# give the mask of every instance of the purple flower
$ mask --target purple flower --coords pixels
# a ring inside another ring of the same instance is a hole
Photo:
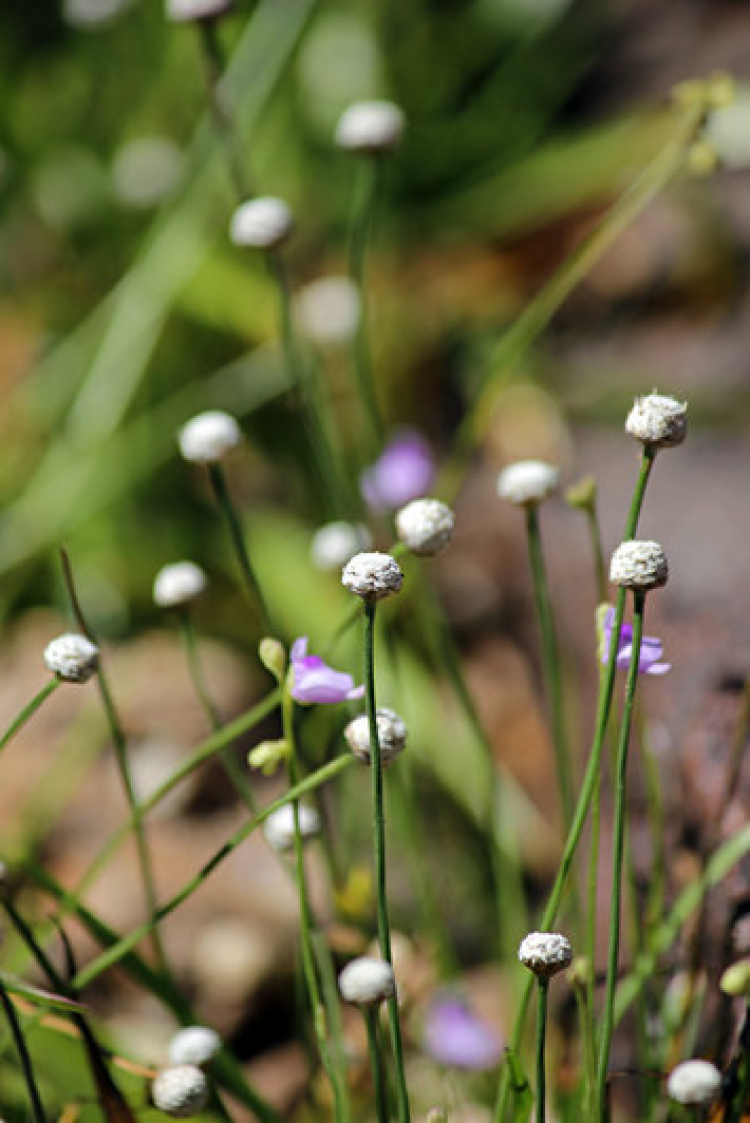
[[[361,492],[368,506],[375,511],[396,510],[415,498],[421,498],[429,493],[435,474],[435,463],[430,447],[424,438],[414,429],[403,428],[398,430],[378,460],[362,473],[360,480]]]
[[[308,637],[299,637],[293,644],[290,651],[293,680],[291,695],[297,702],[308,703],[338,703],[342,701],[360,699],[364,694],[364,685],[355,687],[352,676],[329,667],[319,656],[307,654]]]
[[[503,1048],[500,1036],[491,1026],[476,1015],[465,1001],[456,997],[445,995],[434,998],[428,1011],[423,1030],[423,1044],[425,1051],[441,1064],[464,1069],[485,1070],[493,1068],[498,1064]]]
[[[667,673],[672,668],[670,663],[659,662],[663,654],[662,644],[658,638],[644,635],[641,644],[638,673],[660,675]],[[616,664],[619,669],[627,669],[631,658],[633,629],[632,625],[623,624],[620,633]],[[610,606],[607,610],[602,623],[601,634],[600,659],[603,664],[607,664],[615,618],[615,609]]]

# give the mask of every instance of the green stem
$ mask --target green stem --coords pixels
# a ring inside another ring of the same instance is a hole
[[[587,979],[576,980],[573,986],[580,1024],[580,1037],[583,1050],[585,1069],[585,1093],[583,1103],[584,1119],[590,1119],[596,1082],[596,1057],[593,1021],[593,1008],[589,983],[590,973]]]
[[[0,739],[0,751],[2,751],[13,738],[30,719],[60,684],[60,680],[53,676],[44,686],[19,713]]]
[[[642,642],[645,595],[642,591],[634,591],[634,608],[632,646],[617,752],[611,903],[607,978],[597,1077],[597,1119],[604,1120],[608,1064],[614,1027],[615,1007],[620,938],[620,920],[625,831],[627,758]]]
[[[360,299],[360,312],[353,343],[353,361],[360,403],[367,417],[375,444],[382,444],[383,428],[375,391],[369,336],[365,289],[366,259],[370,232],[374,216],[378,177],[378,164],[376,159],[363,158],[359,163],[355,186],[355,195],[349,251],[349,266],[351,277],[357,287]]]
[[[607,599],[607,575],[597,510],[596,499],[592,497],[591,502],[586,506],[585,511],[590,533],[590,537],[594,559],[594,565],[598,603],[604,603]]]
[[[36,1083],[31,1059],[14,1006],[4,987],[0,981],[0,1001],[10,1028],[19,1058],[31,1105],[35,1123],[46,1123],[45,1112]]]
[[[373,819],[374,860],[378,934],[382,957],[392,967],[389,915],[388,917],[384,800],[382,764],[376,713],[374,658],[374,642],[376,603],[373,599],[364,601],[365,637],[365,677],[366,703],[370,736]],[[400,1123],[410,1123],[410,1109],[405,1076],[403,1050],[397,998],[395,994],[388,1000],[389,1023],[396,1075],[398,1114]]]
[[[369,1056],[372,1072],[378,1123],[389,1123],[389,1116],[383,1059],[377,1029],[377,1008],[370,1006],[362,1009],[367,1032]]]
[[[241,571],[246,591],[259,613],[262,626],[267,635],[276,635],[255,573],[251,564],[237,512],[230,495],[224,470],[219,463],[212,463],[208,465],[210,481],[219,507],[225,520],[233,549]]]
[[[537,1028],[536,1063],[537,1094],[536,1123],[545,1123],[546,1109],[545,1043],[546,1037],[547,1002],[549,981],[540,977],[538,981],[538,1005]]]
[[[211,20],[201,20],[199,26],[209,104],[217,134],[224,148],[229,173],[239,202],[248,198],[251,189],[244,171],[231,119],[222,103],[219,83],[225,68],[225,61],[215,22]]]

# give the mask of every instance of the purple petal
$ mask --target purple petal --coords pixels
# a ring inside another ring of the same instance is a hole
[[[494,1068],[499,1061],[503,1047],[500,1037],[491,1026],[477,1016],[465,1002],[455,998],[437,998],[431,1005],[424,1025],[423,1044],[426,1051],[441,1064],[467,1069],[482,1070]]]
[[[361,475],[360,486],[365,501],[373,510],[395,510],[413,499],[421,497],[428,493],[434,479],[435,471],[434,459],[429,445],[417,431],[402,428],[388,445],[379,459]]]
[[[292,662],[294,662],[306,656],[308,641],[308,637],[304,637],[300,637],[294,641],[290,650],[290,655]]]
[[[352,676],[346,673],[337,671],[327,665],[320,656],[307,655],[307,637],[295,641],[291,649],[292,659],[293,684],[290,693],[296,701],[304,703],[319,703],[330,704],[361,697],[365,687],[355,688]]]
[[[671,669],[671,664],[659,662],[663,654],[663,646],[658,637],[643,635],[640,649],[638,674],[664,674]],[[616,665],[619,669],[628,670],[632,649],[633,626],[629,624],[622,624],[617,654]],[[608,661],[615,615],[614,609],[610,607],[604,619],[602,632],[603,638],[601,660],[605,665]]]

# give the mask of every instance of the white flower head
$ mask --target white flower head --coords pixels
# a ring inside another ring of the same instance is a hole
[[[653,541],[629,540],[622,543],[613,553],[610,563],[610,581],[615,585],[643,592],[664,586],[668,580],[669,572],[667,558],[660,544]]]
[[[687,431],[687,403],[681,402],[675,398],[655,393],[637,398],[626,420],[625,427],[627,432],[646,446],[656,449],[676,446],[684,441]]]
[[[560,472],[559,468],[541,460],[530,459],[516,462],[505,468],[499,475],[497,481],[497,492],[500,497],[520,506],[526,506],[538,504],[553,494],[558,485]]]
[[[349,962],[339,975],[338,982],[340,992],[345,1001],[359,1005],[375,1005],[391,997],[395,992],[395,979],[392,967],[387,963],[374,957],[362,956]]]
[[[114,193],[118,201],[125,207],[136,210],[143,210],[157,205],[175,186],[183,169],[183,156],[176,144],[167,136],[141,136],[125,142],[118,150],[113,159],[111,174]]]
[[[208,1099],[208,1083],[205,1075],[197,1066],[190,1064],[181,1064],[161,1071],[153,1081],[151,1089],[152,1100],[155,1107],[169,1116],[177,1118],[186,1118],[198,1114],[206,1104]]]
[[[175,22],[206,21],[216,19],[232,10],[235,5],[235,0],[166,0],[165,13],[168,20]]]
[[[164,566],[157,574],[153,586],[153,599],[159,607],[168,607],[185,605],[200,595],[208,585],[206,575],[202,568],[193,562],[187,560]]]
[[[437,499],[429,498],[421,498],[412,501],[398,511],[395,520],[397,534],[400,540],[406,544],[413,553],[422,556],[434,556],[443,550],[451,540],[455,526],[455,515],[451,508]]]
[[[532,932],[523,939],[519,947],[518,958],[526,967],[540,979],[548,979],[569,966],[572,960],[572,949],[569,941],[563,934],[544,932]]]
[[[355,553],[368,549],[372,542],[370,532],[364,524],[355,524],[344,521],[335,521],[322,526],[315,532],[311,544],[311,557],[316,567],[322,570],[331,570],[340,569]]]
[[[277,852],[286,852],[292,849],[294,845],[294,812],[291,804],[285,804],[270,815],[264,825],[264,833],[267,840],[272,849]],[[319,816],[316,810],[308,805],[299,804],[299,818],[300,834],[303,841],[312,838],[320,833],[321,825]]]
[[[358,286],[347,276],[329,276],[312,281],[299,290],[295,298],[295,309],[300,329],[309,342],[319,346],[341,346],[350,343],[358,328],[361,312],[361,299]]]
[[[219,461],[232,449],[240,443],[242,435],[237,421],[229,414],[220,410],[210,410],[199,414],[186,423],[180,431],[178,440],[181,453],[185,460],[197,463],[210,463]]]
[[[698,1059],[683,1062],[675,1067],[670,1074],[667,1084],[668,1095],[675,1101],[685,1105],[706,1105],[716,1097],[721,1087],[722,1080],[721,1073],[715,1065],[707,1061]]]
[[[403,582],[403,574],[397,562],[391,555],[379,552],[362,552],[352,557],[343,568],[341,582],[351,592],[367,600],[373,601],[387,596],[400,590]]]
[[[174,1065],[191,1065],[198,1066],[205,1065],[217,1055],[221,1048],[221,1039],[214,1029],[204,1026],[196,1025],[183,1028],[174,1035],[169,1044],[169,1054],[170,1062]]]
[[[351,151],[375,154],[391,150],[398,144],[404,130],[405,120],[403,112],[395,103],[385,100],[367,100],[355,103],[345,110],[338,122],[335,133],[335,143],[341,148]]]
[[[395,711],[387,707],[377,707],[376,718],[382,765],[388,767],[405,748],[408,731],[405,722]],[[362,714],[350,721],[344,731],[345,739],[356,758],[368,766],[371,762],[371,754],[369,720],[367,714]]]
[[[233,213],[230,224],[230,239],[235,245],[263,249],[274,249],[283,244],[291,235],[294,229],[294,220],[291,210],[282,199],[270,196],[251,199],[242,203]]]
[[[48,668],[62,681],[79,684],[87,682],[97,670],[99,650],[87,637],[74,633],[66,633],[52,640],[44,650],[44,660]]]

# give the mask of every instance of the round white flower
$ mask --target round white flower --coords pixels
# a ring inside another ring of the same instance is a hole
[[[175,185],[183,169],[183,158],[179,148],[170,138],[162,136],[143,136],[132,139],[121,146],[114,156],[111,172],[114,192],[119,202],[129,208],[139,210],[155,206],[170,192]]]
[[[673,447],[683,442],[687,431],[687,404],[670,397],[655,393],[636,399],[626,420],[625,427],[627,432],[645,445],[655,448]]]
[[[313,562],[319,569],[326,570],[340,569],[358,551],[366,550],[373,542],[368,528],[362,523],[355,524],[344,521],[335,521],[322,526],[315,532],[311,544],[311,555]]]
[[[340,992],[345,1001],[360,1005],[374,1005],[391,997],[395,992],[395,979],[392,967],[384,961],[364,955],[349,962],[339,975],[338,983]]]
[[[221,1048],[221,1039],[214,1029],[204,1026],[197,1025],[183,1028],[176,1033],[169,1043],[169,1057],[172,1065],[182,1065],[186,1064],[198,1066],[204,1065],[216,1056]]]
[[[518,955],[520,961],[539,978],[548,979],[569,966],[572,960],[572,950],[570,942],[563,934],[545,932],[534,932],[527,935],[520,944]]]
[[[524,506],[538,504],[553,494],[558,485],[560,472],[559,468],[543,461],[531,459],[516,462],[505,468],[499,475],[497,481],[497,491],[499,496],[517,505]]]
[[[293,807],[291,803],[284,805],[272,813],[264,823],[264,833],[267,840],[272,849],[278,852],[285,852],[291,850],[294,845],[294,833],[295,829]],[[320,819],[316,810],[308,805],[299,804],[299,820],[300,834],[303,841],[319,834],[321,827]]]
[[[370,153],[374,154],[390,150],[398,143],[403,133],[405,121],[403,112],[395,103],[385,100],[368,100],[353,104],[344,111],[337,125],[335,133],[335,143],[340,147],[349,151]]]
[[[666,584],[669,574],[667,558],[661,546],[655,541],[628,540],[617,547],[612,556],[610,564],[610,581],[616,585],[638,591],[646,591],[660,587]]]
[[[199,566],[191,561],[183,561],[164,566],[155,577],[153,588],[153,599],[159,607],[169,607],[187,604],[201,594],[207,586],[206,574]]]
[[[403,720],[394,710],[387,707],[377,707],[376,718],[382,765],[387,767],[405,748],[408,730]],[[368,765],[371,763],[371,748],[368,716],[363,714],[350,721],[344,731],[345,738],[351,750],[357,759]]]
[[[206,1104],[208,1099],[208,1083],[205,1075],[196,1065],[183,1064],[173,1067],[167,1068],[160,1072],[154,1080],[151,1089],[152,1100],[156,1108],[172,1117],[185,1118],[198,1114]]]
[[[278,247],[290,237],[294,228],[294,220],[290,208],[282,199],[270,196],[254,198],[243,203],[233,212],[230,224],[230,239],[236,245],[264,249],[273,249]]]
[[[210,410],[197,415],[185,424],[179,434],[179,445],[182,456],[187,461],[199,463],[209,463],[219,461],[232,449],[240,443],[242,435],[237,421],[229,414],[220,410]]]
[[[667,1089],[671,1098],[684,1105],[706,1105],[716,1097],[721,1087],[722,1079],[721,1074],[717,1067],[710,1062],[698,1059],[685,1061],[675,1067],[668,1078]]]
[[[299,291],[295,298],[295,309],[301,333],[312,343],[321,346],[339,346],[348,344],[356,334],[361,312],[361,300],[358,287],[350,278],[343,276],[329,276],[310,282]]]
[[[48,668],[60,679],[67,682],[79,684],[87,682],[97,670],[99,652],[97,646],[86,637],[75,633],[66,633],[51,641],[44,650],[44,660]]]
[[[173,22],[183,22],[209,20],[218,18],[233,9],[235,0],[166,0],[165,13],[167,18]]]
[[[424,498],[413,500],[398,511],[395,520],[397,534],[400,540],[406,544],[413,553],[423,556],[434,556],[446,547],[452,538],[455,526],[455,516],[451,508],[437,499]]]
[[[400,591],[403,581],[403,574],[397,562],[391,555],[379,552],[364,552],[356,555],[343,567],[341,580],[343,585],[351,592],[367,600],[376,600]]]

